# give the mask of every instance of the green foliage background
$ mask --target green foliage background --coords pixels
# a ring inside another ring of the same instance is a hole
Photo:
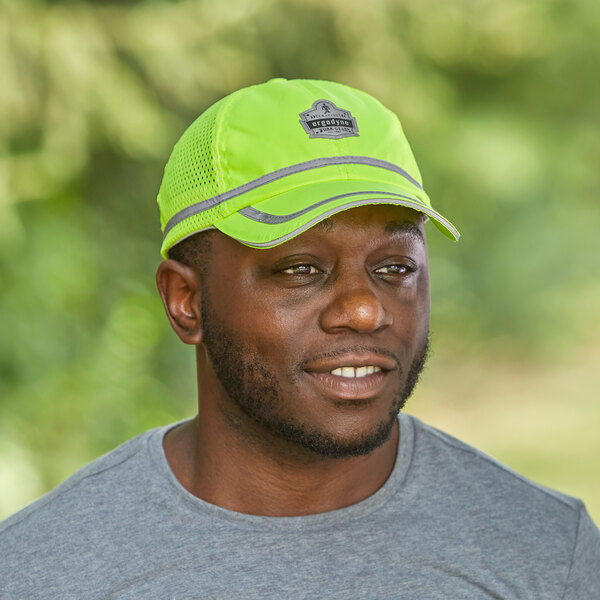
[[[600,521],[600,409],[597,402],[600,379],[600,219],[598,201],[600,190],[600,4],[595,0],[453,0],[214,0],[111,2],[0,0],[0,518],[19,508],[98,455],[143,430],[193,414],[195,402],[193,352],[175,340],[153,286],[160,236],[155,198],[169,150],[187,125],[213,101],[240,87],[278,76],[333,79],[368,90],[401,116],[435,206],[456,223],[464,237],[456,245],[430,230],[434,355],[409,410],[476,445],[534,479],[584,499],[596,521]]]

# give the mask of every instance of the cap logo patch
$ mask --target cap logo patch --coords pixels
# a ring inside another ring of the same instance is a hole
[[[347,137],[359,136],[357,123],[356,120],[349,111],[338,107],[332,102],[328,100],[322,99],[314,102],[311,108],[299,114],[300,118],[300,122],[305,130],[311,138],[320,138],[337,139]]]

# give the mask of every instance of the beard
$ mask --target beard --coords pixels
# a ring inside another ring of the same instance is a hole
[[[429,336],[425,337],[408,370],[404,382],[395,392],[387,417],[369,432],[354,436],[351,440],[341,439],[318,428],[301,422],[290,415],[282,415],[282,407],[293,405],[293,398],[286,397],[280,382],[263,357],[252,351],[239,342],[235,333],[216,317],[205,288],[202,298],[202,319],[204,334],[204,344],[217,378],[230,399],[242,413],[257,425],[276,437],[319,457],[332,459],[349,458],[368,454],[385,443],[389,439],[398,414],[412,393],[426,364],[429,348]],[[231,415],[230,411],[222,405],[221,410],[236,428],[243,430]],[[369,348],[376,352],[389,355],[389,351],[385,351]],[[360,350],[365,348],[351,347],[344,351]],[[295,373],[291,373],[289,380],[294,381]]]

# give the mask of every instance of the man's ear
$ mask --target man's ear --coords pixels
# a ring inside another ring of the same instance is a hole
[[[173,330],[184,343],[195,345],[202,343],[203,339],[203,333],[201,315],[201,277],[193,268],[174,260],[169,259],[162,262],[157,269],[156,278],[157,286]]]

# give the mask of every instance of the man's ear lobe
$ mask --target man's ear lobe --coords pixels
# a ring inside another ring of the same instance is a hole
[[[156,278],[157,286],[170,322],[173,329],[180,339],[185,343],[195,345],[202,343],[203,337],[201,317],[201,276],[192,268],[180,262],[168,259],[162,262],[157,269]]]

